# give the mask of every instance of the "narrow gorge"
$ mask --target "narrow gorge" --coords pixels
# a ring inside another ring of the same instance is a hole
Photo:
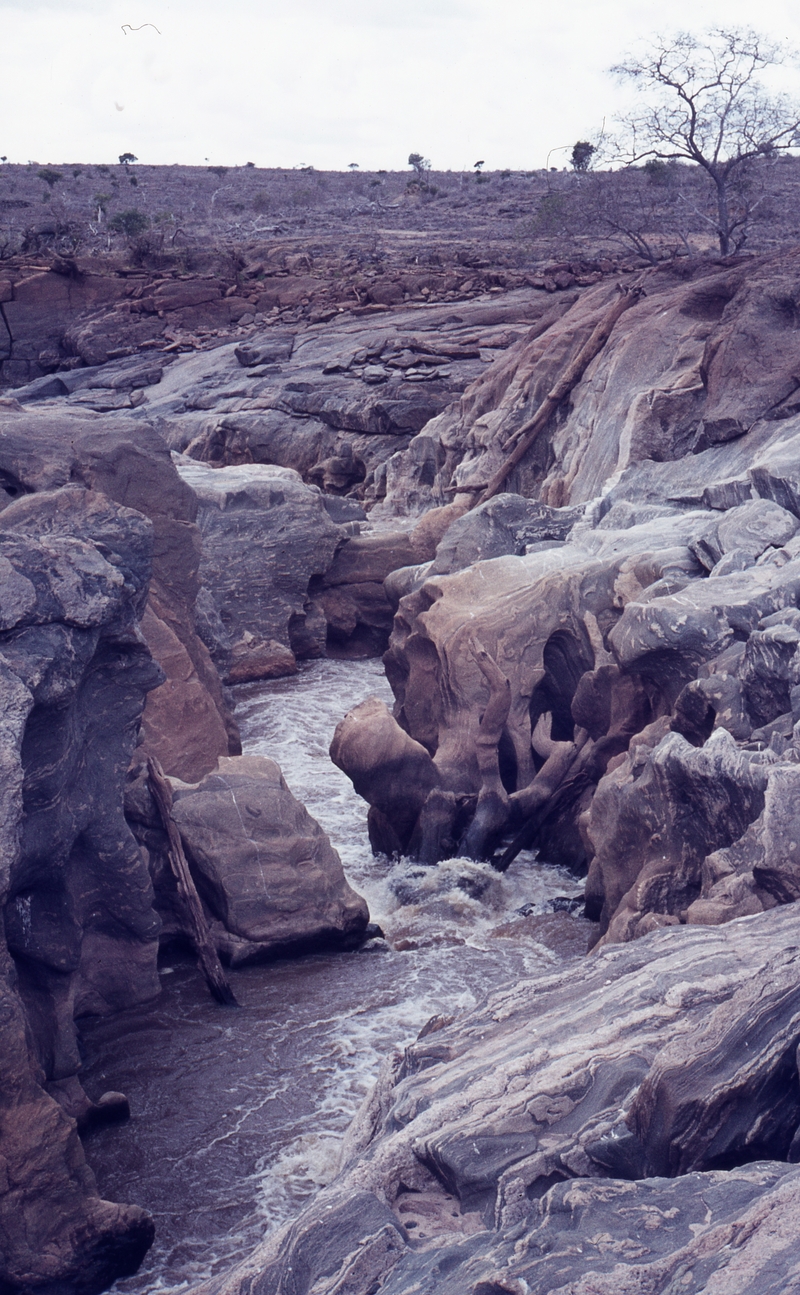
[[[800,250],[674,257],[652,266],[602,255],[541,263],[533,274],[501,264],[498,242],[419,265],[401,231],[385,230],[383,258],[285,232],[195,269],[43,255],[0,263],[0,307],[9,337],[0,393],[0,883],[4,915],[0,1116],[0,1295],[167,1295],[672,1295],[781,1295],[798,1289],[800,794]]]

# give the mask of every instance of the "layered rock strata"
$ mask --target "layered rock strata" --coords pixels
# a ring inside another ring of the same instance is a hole
[[[783,909],[710,930],[663,931],[500,992],[453,1024],[433,1020],[404,1054],[387,1059],[376,1087],[348,1133],[340,1175],[303,1212],[229,1275],[205,1283],[201,1295],[303,1295],[438,1292],[478,1295],[612,1292],[721,1291],[786,1291],[794,1279],[792,1198],[797,1182],[794,1137],[800,1115],[800,1088],[795,1055],[800,1029],[794,912]]]
[[[722,264],[676,261],[619,283],[636,284],[645,294],[615,325],[612,336],[573,391],[567,395],[506,486],[553,506],[586,502],[598,494],[613,475],[642,460],[673,461],[740,438],[761,422],[786,420],[797,412],[796,303],[800,253],[793,249],[774,256]],[[613,302],[617,287],[607,280],[580,293],[567,311],[543,320],[512,346],[456,403],[426,426],[412,444],[387,464],[387,508],[402,513],[442,501],[443,489],[488,482],[513,445],[517,432],[532,416]]]

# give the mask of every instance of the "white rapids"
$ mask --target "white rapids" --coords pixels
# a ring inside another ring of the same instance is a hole
[[[267,755],[279,762],[289,787],[330,835],[353,887],[363,895],[387,939],[374,939],[356,953],[314,955],[231,973],[241,1011],[222,1010],[209,1001],[191,959],[174,959],[162,969],[163,994],[159,1003],[85,1026],[85,1084],[93,1097],[110,1088],[127,1092],[134,1113],[128,1126],[99,1131],[85,1145],[103,1195],[144,1205],[156,1217],[157,1239],[140,1272],[115,1288],[140,1295],[179,1293],[244,1256],[267,1232],[293,1215],[335,1173],[341,1140],[387,1053],[411,1042],[430,1016],[467,1010],[494,988],[553,965],[580,951],[587,924],[561,911],[547,944],[535,919],[582,893],[581,883],[562,869],[546,866],[524,853],[502,877],[489,866],[457,858],[432,868],[372,856],[366,833],[366,806],[327,755],[334,728],[348,710],[372,694],[393,702],[380,661],[321,661],[303,665],[294,678],[236,688],[237,712],[245,753]]]

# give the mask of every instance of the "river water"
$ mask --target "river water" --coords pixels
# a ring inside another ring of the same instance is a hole
[[[489,991],[578,954],[585,948],[587,923],[567,911],[566,900],[581,893],[581,884],[567,873],[522,854],[503,877],[488,866],[455,859],[432,869],[372,857],[366,834],[366,807],[327,755],[333,730],[346,711],[371,694],[393,701],[379,661],[341,662],[327,660],[304,664],[295,678],[237,688],[237,713],[245,752],[276,758],[289,786],[326,830],[338,851],[352,886],[365,896],[387,939],[374,939],[357,952],[308,956],[230,973],[240,1010],[221,1008],[211,1001],[192,959],[172,956],[161,966],[162,994],[157,1002],[116,1016],[83,1023],[84,1085],[92,1098],[110,1089],[127,1093],[133,1113],[128,1124],[99,1130],[86,1139],[85,1149],[103,1197],[145,1206],[156,1220],[157,1239],[139,1273],[114,1288],[131,1294],[182,1292],[244,1256],[272,1229],[297,1212],[315,1191],[335,1174],[340,1141],[387,1053],[412,1041],[430,1016],[468,1009]]]

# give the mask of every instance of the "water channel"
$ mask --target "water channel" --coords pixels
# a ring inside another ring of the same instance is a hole
[[[86,1139],[85,1149],[103,1197],[142,1205],[156,1217],[157,1239],[139,1273],[114,1288],[135,1295],[177,1295],[244,1256],[266,1233],[299,1210],[311,1194],[335,1174],[340,1141],[387,1052],[409,1043],[432,1015],[467,1009],[493,989],[577,955],[585,948],[587,924],[563,902],[582,891],[576,879],[523,853],[503,877],[488,866],[455,859],[433,869],[372,857],[366,834],[366,806],[327,755],[333,730],[346,711],[371,694],[392,700],[380,661],[348,662],[326,660],[305,664],[295,678],[238,687],[236,712],[246,753],[268,755],[279,762],[288,785],[330,835],[353,887],[364,895],[387,939],[373,939],[357,952],[314,955],[231,972],[240,1010],[220,1008],[211,1001],[192,959],[172,955],[161,968],[162,992],[159,1001],[117,1016],[83,1023],[84,1085],[92,1098],[110,1089],[127,1093],[133,1110],[128,1124],[99,1130]]]

